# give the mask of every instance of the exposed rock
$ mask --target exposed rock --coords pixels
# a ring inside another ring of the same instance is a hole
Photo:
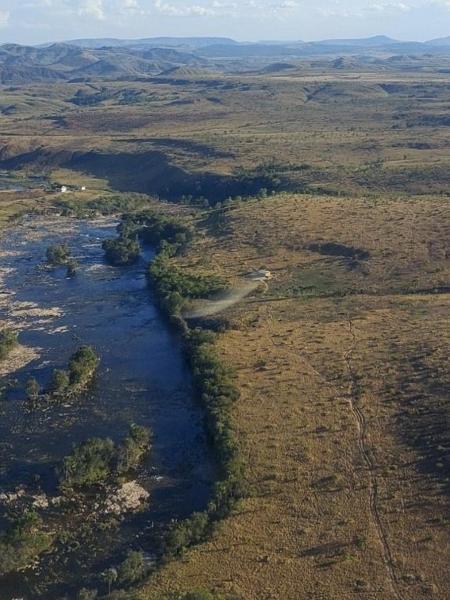
[[[133,512],[139,510],[150,495],[137,481],[130,481],[115,489],[112,493],[106,500],[104,506],[104,512],[119,515],[128,512]]]

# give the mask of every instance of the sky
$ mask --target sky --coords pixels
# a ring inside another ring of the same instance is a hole
[[[28,44],[92,37],[109,37],[130,38],[164,36],[223,36],[242,41],[273,40],[303,40],[307,41],[330,38],[363,37],[380,34],[403,40],[425,40],[450,35],[450,0],[0,0],[0,43],[13,42]]]

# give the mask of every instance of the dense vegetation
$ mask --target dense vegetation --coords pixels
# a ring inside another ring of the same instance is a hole
[[[205,298],[226,288],[226,284],[222,278],[218,276],[197,274],[191,273],[174,265],[170,259],[173,249],[171,246],[166,246],[150,264],[148,273],[157,291],[160,304],[172,316],[178,316],[189,300],[197,298]]]
[[[181,231],[174,232],[171,228],[173,242],[161,239],[167,226],[162,219],[157,219],[152,216],[152,223],[163,221],[163,225],[150,229],[153,243],[160,242],[160,252],[149,266],[149,282],[156,290],[161,305],[168,315],[179,325],[184,336],[187,357],[191,366],[195,385],[205,410],[206,425],[216,454],[221,474],[219,481],[216,483],[214,495],[205,512],[193,514],[190,518],[174,525],[164,538],[163,549],[165,557],[179,555],[187,547],[204,539],[212,529],[214,521],[227,515],[244,493],[242,460],[233,430],[231,418],[231,409],[239,394],[233,382],[232,374],[222,363],[214,347],[214,334],[207,331],[189,329],[180,314],[181,307],[191,298],[205,297],[213,292],[224,288],[224,282],[217,277],[192,275],[183,271],[174,265],[171,259],[187,240],[178,241]],[[129,220],[123,227],[129,227]]]
[[[143,211],[125,214],[119,226],[119,231],[121,235],[128,236],[136,234],[146,243],[156,246],[162,243],[167,244],[171,244],[177,250],[184,248],[194,239],[194,232],[192,228],[176,218],[148,209]]]
[[[39,383],[34,377],[30,377],[25,384],[25,391],[28,398],[32,401],[50,399],[54,399],[60,397],[66,398],[75,396],[88,386],[94,376],[99,363],[99,358],[93,348],[89,346],[82,346],[71,356],[67,369],[54,369],[48,384],[43,393]]]
[[[86,385],[92,377],[98,365],[99,360],[94,350],[91,346],[82,346],[71,356],[69,363],[69,380],[71,385],[80,386]]]
[[[29,511],[15,521],[11,527],[0,535],[0,553],[1,557],[0,566],[0,576],[13,571],[18,570],[28,566],[30,562],[48,549],[52,542],[52,536],[43,530],[43,523],[40,517],[33,511]]]
[[[18,341],[18,337],[17,333],[10,329],[7,328],[0,331],[0,360],[6,359],[11,351],[17,346]]]
[[[55,266],[59,266],[66,265],[70,257],[70,250],[66,244],[52,244],[47,248],[46,253],[46,258],[49,265]]]
[[[59,474],[60,486],[65,490],[110,482],[138,467],[140,463],[150,448],[151,437],[149,430],[141,426],[132,424],[128,433],[121,444],[115,445],[111,439],[91,438],[75,447],[72,453],[65,458]]]
[[[115,266],[124,266],[133,264],[139,259],[140,249],[138,241],[129,237],[121,236],[113,239],[108,239],[103,242],[102,246],[105,252],[105,259],[111,264]]]

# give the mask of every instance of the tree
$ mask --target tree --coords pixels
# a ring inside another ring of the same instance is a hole
[[[4,360],[8,356],[11,351],[17,344],[17,333],[10,329],[7,328],[0,331],[0,360]]]
[[[69,386],[70,382],[69,374],[64,370],[58,369],[54,369],[51,380],[49,386],[49,391],[54,394],[61,394],[67,390]]]
[[[129,551],[127,556],[118,569],[118,579],[121,584],[133,584],[143,579],[146,575],[147,569],[143,553],[138,551]]]
[[[72,453],[64,459],[60,477],[60,481],[63,487],[69,488],[86,486],[103,483],[110,477],[114,467],[115,449],[113,442],[108,438],[104,439],[98,438],[91,438],[75,447]]]
[[[72,259],[71,259],[67,261],[67,267],[66,276],[69,278],[73,278],[76,274],[76,270],[78,265],[76,261]]]
[[[115,266],[123,266],[133,264],[138,260],[140,252],[139,242],[135,239],[122,236],[115,239],[108,239],[103,242],[102,246],[105,252],[105,259],[111,264]]]
[[[40,386],[38,382],[35,377],[30,377],[27,381],[25,385],[25,391],[29,400],[35,400],[39,397],[41,390]]]
[[[70,256],[70,250],[66,244],[53,244],[48,247],[46,251],[46,255],[47,261],[50,265],[55,266],[60,266],[66,264]]]
[[[98,593],[97,590],[93,589],[81,588],[83,589],[80,589],[77,595],[77,600],[94,600],[98,597]]]
[[[104,579],[108,586],[108,598],[111,594],[111,588],[112,584],[116,581],[118,577],[118,573],[116,569],[114,568],[110,568],[105,571],[102,574],[103,579]]]
[[[69,362],[69,373],[70,383],[73,385],[85,385],[93,375],[96,368],[97,368],[99,360],[94,350],[91,346],[82,346],[73,354]]]
[[[125,473],[137,467],[141,461],[143,457],[148,451],[150,447],[150,440],[151,436],[150,431],[146,428],[132,423],[128,434],[121,445],[118,449],[117,467],[118,473]]]

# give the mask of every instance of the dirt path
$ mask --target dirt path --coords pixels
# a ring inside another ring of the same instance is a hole
[[[375,470],[376,466],[371,453],[367,439],[367,423],[363,412],[358,403],[358,386],[355,372],[353,368],[352,357],[354,351],[356,347],[356,337],[353,328],[352,320],[348,320],[350,334],[352,338],[352,343],[350,348],[344,357],[350,378],[348,393],[348,400],[350,408],[355,420],[358,436],[358,447],[369,474],[369,503],[370,511],[383,551],[383,558],[387,571],[394,596],[399,600],[405,600],[401,591],[392,552],[380,514],[379,507],[379,494],[378,483]]]

